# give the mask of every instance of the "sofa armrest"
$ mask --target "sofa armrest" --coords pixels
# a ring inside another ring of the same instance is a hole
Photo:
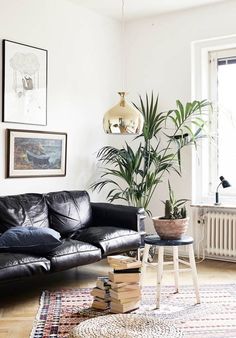
[[[145,216],[145,212],[143,208],[122,205],[118,205],[109,203],[91,203],[92,211],[92,226],[116,226],[120,228],[129,229],[140,232],[142,235],[145,231],[145,226],[144,222]]]

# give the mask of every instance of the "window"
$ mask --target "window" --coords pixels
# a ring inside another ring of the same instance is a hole
[[[219,176],[223,176],[231,183],[232,187],[229,189],[221,189],[221,195],[229,196],[236,195],[236,49],[228,49],[217,51],[209,52],[209,98],[213,104],[213,112],[210,121],[210,132],[212,139],[209,143],[209,174],[208,191],[210,195],[215,192],[216,187],[219,182]]]
[[[236,205],[236,35],[222,37],[197,41],[192,42],[191,50],[192,60],[191,66],[192,82],[192,100],[196,99],[200,100],[207,99],[213,103],[213,109],[211,114],[209,114],[209,134],[213,137],[203,139],[196,157],[193,151],[192,174],[192,197],[193,203],[213,204],[215,200],[215,194],[217,186],[220,183],[219,176],[223,176],[230,182],[231,187],[226,189],[220,188],[220,199],[222,203]]]

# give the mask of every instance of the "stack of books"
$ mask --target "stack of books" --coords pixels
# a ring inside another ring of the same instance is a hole
[[[140,281],[140,274],[141,262],[134,258],[118,255],[120,256],[109,256],[107,257],[109,265],[113,268],[113,272],[109,272],[110,295],[110,308],[112,313],[123,313],[131,311],[138,308],[140,305],[141,294]]]
[[[96,283],[96,287],[93,288],[91,292],[91,294],[94,298],[93,300],[92,307],[98,309],[105,310],[109,308],[110,300],[110,286],[109,282],[108,277],[98,277]]]

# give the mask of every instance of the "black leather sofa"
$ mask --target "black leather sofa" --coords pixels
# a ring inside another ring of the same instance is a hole
[[[144,230],[144,210],[140,208],[118,205],[107,203],[91,203],[87,191],[61,191],[44,194],[37,194],[31,193],[19,195],[0,197],[0,236],[11,227],[20,226],[50,227],[57,231],[61,234],[62,244],[45,256],[33,254],[6,252],[0,252],[0,282],[5,282],[11,280],[18,279],[42,273],[55,272],[91,263],[98,261],[110,254],[115,254],[135,250],[140,247],[142,241],[141,234]]]

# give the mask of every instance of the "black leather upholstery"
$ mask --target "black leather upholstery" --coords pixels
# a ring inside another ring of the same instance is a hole
[[[48,271],[50,270],[50,261],[44,257],[28,255],[28,254],[4,253],[0,253],[0,281],[5,281],[30,276]]]
[[[63,240],[63,244],[59,246],[51,252],[48,258],[51,262],[51,271],[58,271],[63,270],[82,265],[87,264],[93,263],[101,259],[101,250],[96,247],[91,245],[91,244],[69,239]]]
[[[92,211],[92,217],[91,226],[101,227],[106,226],[114,226],[119,228],[130,229],[141,233],[141,247],[144,247],[145,227],[145,222],[144,224],[145,216],[145,209],[136,207],[121,205],[117,205],[109,203],[91,203]]]
[[[61,234],[63,243],[56,248],[48,257],[42,257],[36,251],[34,255],[30,254],[7,252],[0,253],[0,281],[6,281],[45,272],[59,271],[78,266],[95,262],[109,254],[125,252],[129,250],[137,249],[140,245],[140,237],[139,230],[144,230],[144,209],[118,205],[113,205],[109,203],[90,203],[90,199],[87,191],[60,191],[58,192],[52,192],[45,195],[39,194],[25,194],[12,196],[0,197],[0,235],[10,228],[17,226],[25,226],[48,227],[53,228]]]
[[[144,209],[135,207],[120,205],[116,205],[108,203],[91,203],[92,209],[92,226],[98,226],[96,227],[105,226],[113,226],[126,229],[130,229],[136,231],[140,230],[137,227],[138,221],[137,223],[138,216],[144,214]]]
[[[47,227],[49,226],[48,217],[48,210],[45,198],[42,194],[24,194],[22,195],[17,195],[2,197],[0,197],[0,233],[4,232],[8,229],[15,226],[26,226]]]
[[[46,195],[46,199],[48,204],[49,212],[49,217],[50,227],[54,229],[60,233],[64,236],[68,236],[74,232],[82,229],[88,227],[91,219],[91,208],[89,196],[86,191],[62,191],[60,192],[53,192]]]
[[[114,253],[118,253],[136,249],[140,246],[141,241],[141,237],[137,232],[132,230],[109,226],[103,227],[90,227],[84,230],[80,233],[74,236],[77,240],[85,241],[90,243],[102,249],[103,257]]]

